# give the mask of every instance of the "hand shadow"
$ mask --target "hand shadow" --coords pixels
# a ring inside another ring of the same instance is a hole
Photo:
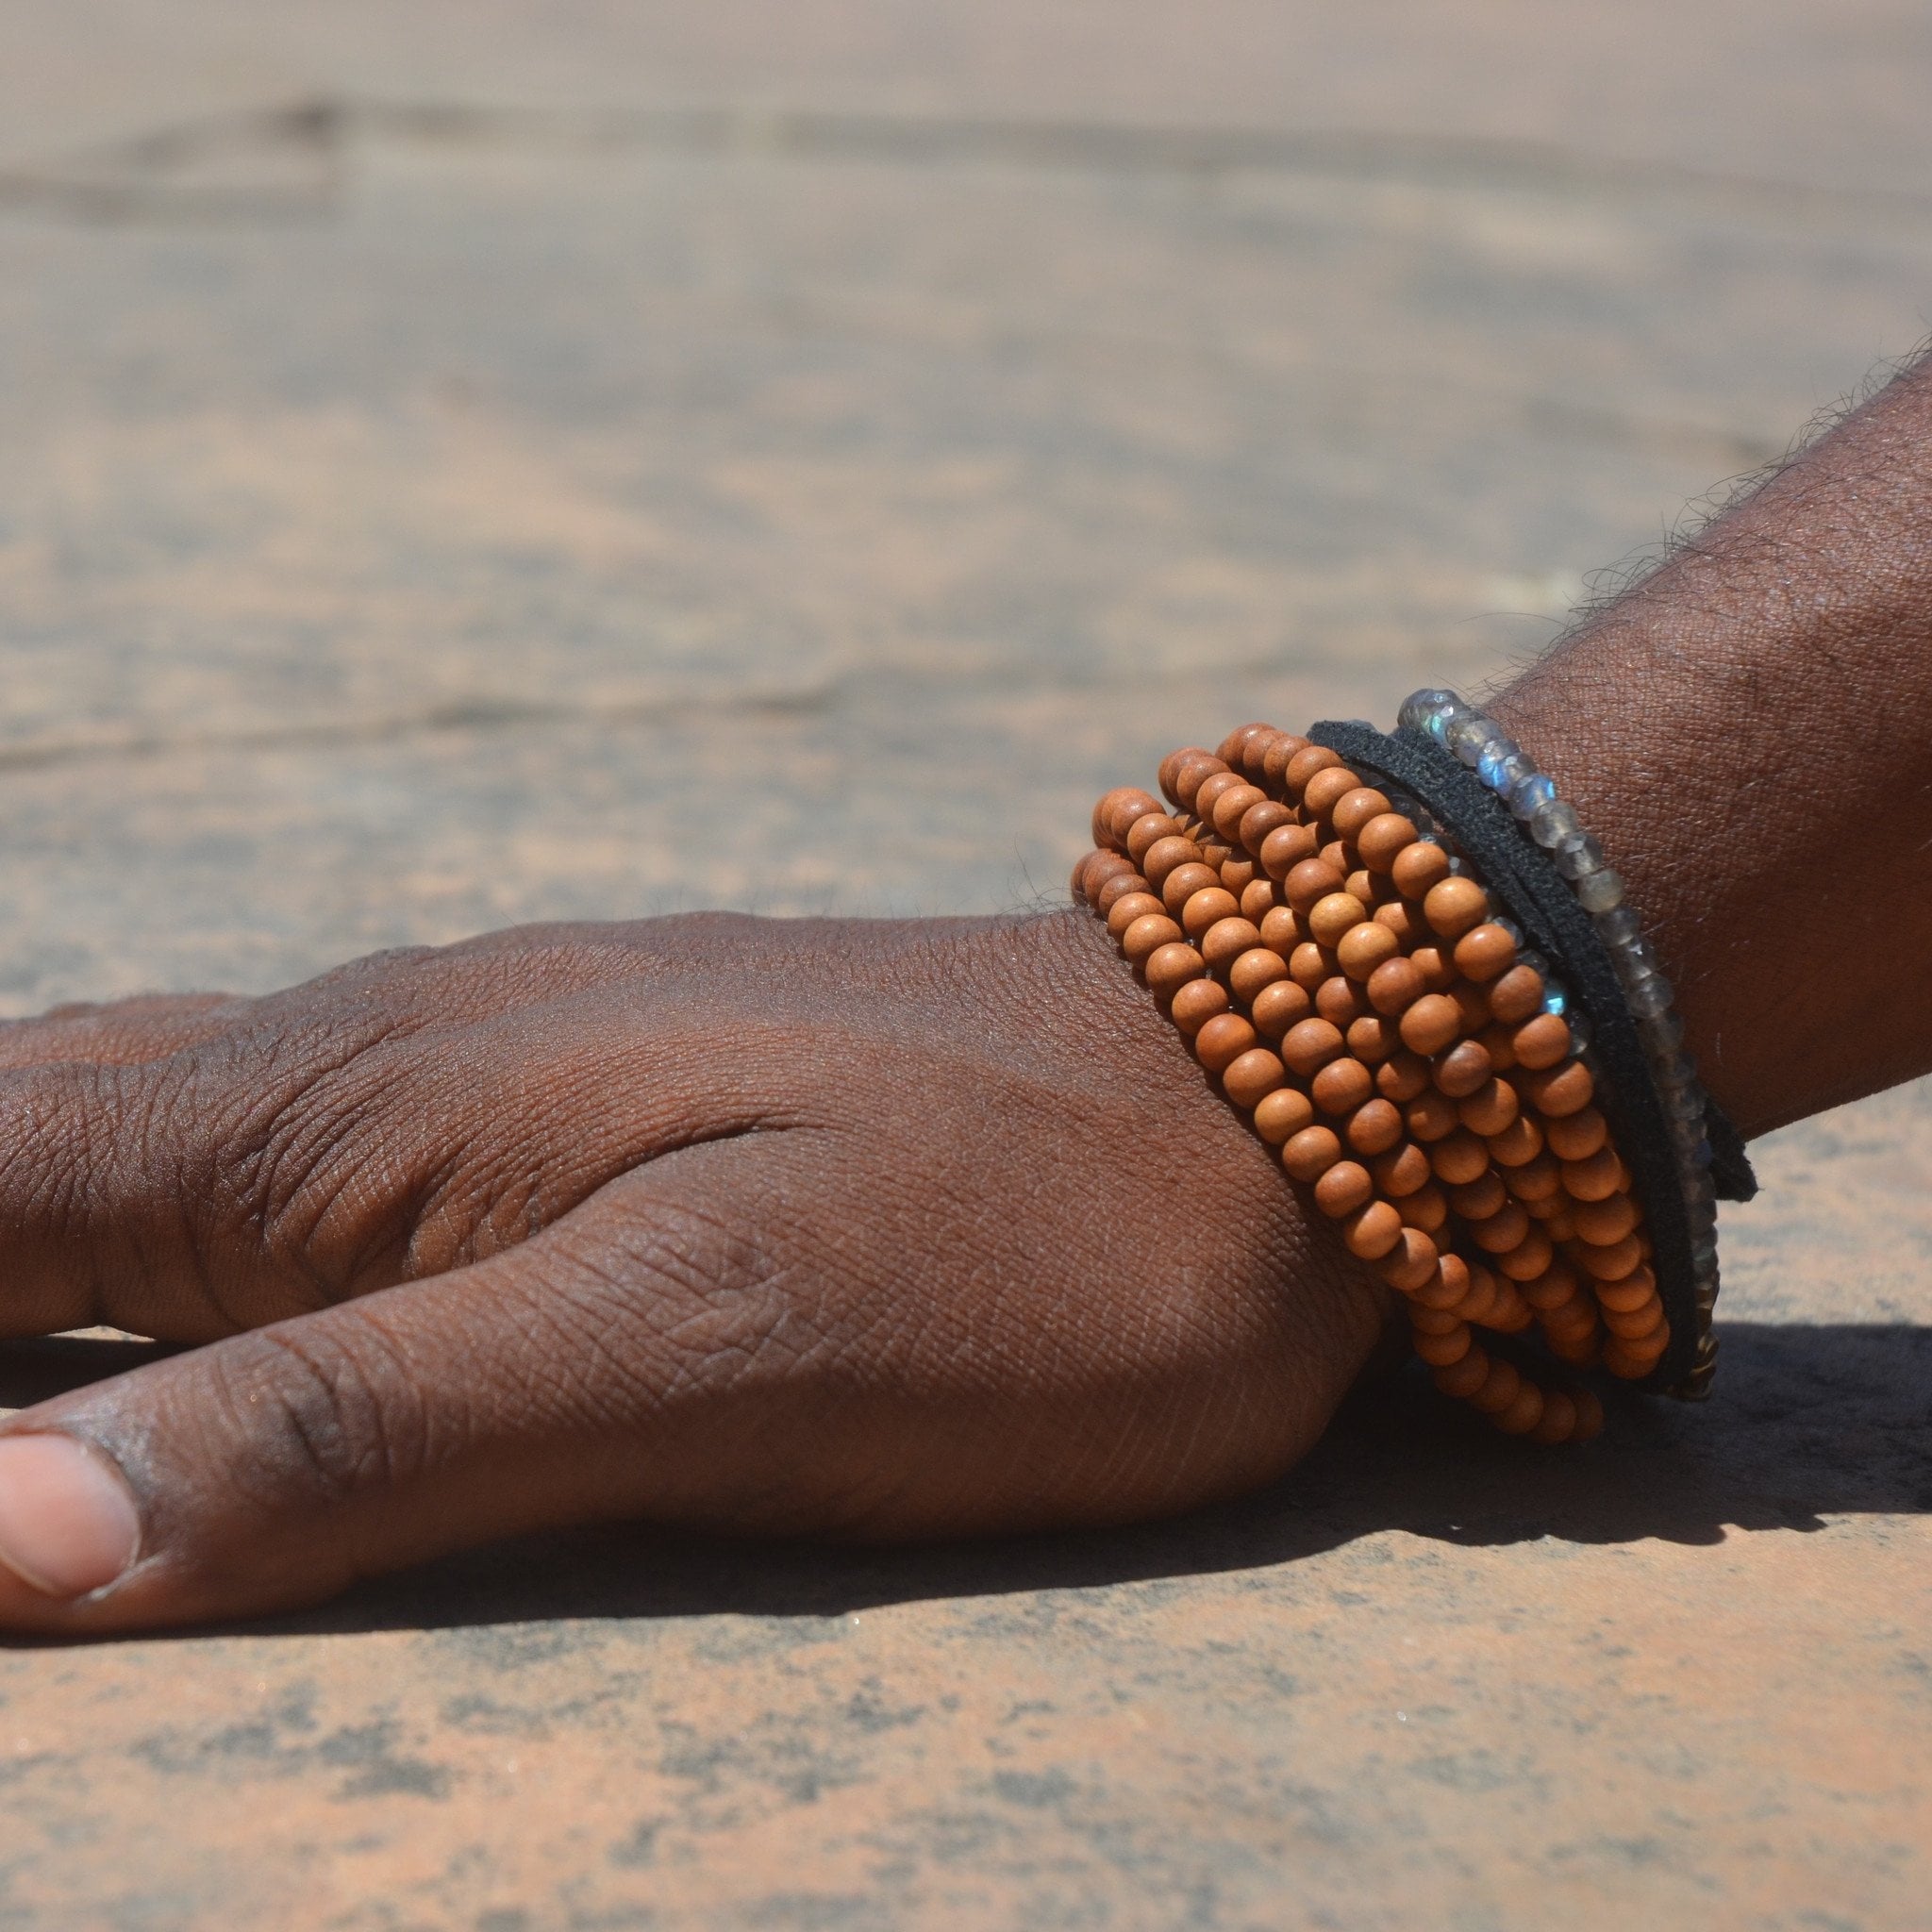
[[[1932,1326],[1721,1324],[1724,1365],[1712,1401],[1698,1407],[1634,1396],[1614,1400],[1605,1439],[1583,1449],[1544,1450],[1502,1437],[1407,1372],[1354,1396],[1316,1451],[1282,1482],[1248,1498],[1149,1525],[897,1549],[857,1548],[814,1541],[734,1541],[628,1524],[526,1537],[439,1560],[363,1585],[319,1609],[240,1626],[259,1635],[483,1625],[557,1618],[633,1618],[731,1612],[777,1616],[832,1616],[899,1601],[1093,1586],[1288,1564],[1385,1528],[1465,1545],[1500,1545],[1546,1537],[1587,1544],[1655,1540],[1716,1544],[1729,1528],[1817,1530],[1828,1515],[1932,1511]],[[0,1404],[23,1404],[151,1357],[153,1344],[64,1339],[0,1345]]]

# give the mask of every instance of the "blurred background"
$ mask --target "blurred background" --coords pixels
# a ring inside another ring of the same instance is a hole
[[[1059,898],[1096,793],[1246,718],[1383,717],[1420,682],[1482,687],[1542,647],[1579,602],[1932,329],[1932,10],[1920,0],[5,0],[0,45],[0,1010],[160,987],[271,988],[369,949],[544,917],[625,917],[701,905],[869,913],[984,910]],[[924,1553],[724,1548],[625,1530],[475,1554],[268,1626],[62,1651],[0,1650],[0,1919],[11,1932],[999,1928],[1700,1928],[1855,1932],[1924,1925],[1932,1886],[1932,1676],[1924,1655],[1932,1498],[1932,1094],[1914,1087],[1786,1131],[1759,1148],[1764,1196],[1725,1219],[1724,1372],[1707,1409],[1629,1403],[1594,1451],[1538,1459],[1418,1398],[1350,1413],[1286,1485],[1226,1509],[1129,1532]],[[0,1406],[110,1365],[6,1344]]]
[[[1777,454],[1804,423],[1923,334],[1932,248],[1932,13],[1910,0],[1591,6],[1500,0],[929,5],[929,0],[684,4],[11,0],[0,34],[0,758],[6,790],[0,994],[14,1008],[157,985],[272,986],[365,949],[546,916],[621,916],[711,903],[777,911],[977,911],[1059,893],[1094,793],[1248,716],[1381,715],[1420,681],[1480,684],[1542,645],[1599,570],[1657,541],[1690,499]]]

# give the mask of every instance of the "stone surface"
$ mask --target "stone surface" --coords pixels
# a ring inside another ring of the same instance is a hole
[[[766,910],[974,910],[1058,894],[1095,791],[1241,717],[1380,714],[1424,678],[1480,685],[1548,637],[1587,584],[1918,338],[1932,252],[1925,16],[1903,3],[1710,7],[985,5],[241,7],[16,4],[0,69],[1,995],[13,1009],[152,986],[273,986],[367,948],[548,915],[625,915],[716,899]],[[1235,1507],[1125,1534],[889,1555],[708,1544],[626,1530],[475,1554],[272,1627],[0,1657],[0,1918],[22,1928],[988,1925],[1910,1927],[1932,1919],[1926,1508],[1932,1506],[1932,1094],[1908,1089],[1777,1137],[1761,1202],[1726,1217],[1726,1371],[1707,1409],[1630,1408],[1588,1455],[1539,1458],[1462,1425],[1405,1383],[1368,1391],[1288,1485]],[[84,1340],[0,1350],[0,1398],[16,1402],[123,1361],[127,1344]]]

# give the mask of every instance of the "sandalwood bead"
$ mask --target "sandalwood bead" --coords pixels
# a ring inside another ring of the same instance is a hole
[[[1387,1284],[1404,1293],[1413,1292],[1434,1277],[1440,1257],[1436,1244],[1427,1233],[1410,1224],[1405,1215],[1405,1227],[1398,1243],[1377,1263],[1377,1272]]]
[[[1352,893],[1337,891],[1324,895],[1306,912],[1307,924],[1311,936],[1322,945],[1337,948],[1343,938],[1367,919],[1367,908]]]
[[[1297,824],[1283,824],[1269,833],[1263,841],[1258,855],[1264,871],[1274,880],[1284,880],[1295,866],[1314,857],[1319,843],[1314,828]]]
[[[1486,891],[1474,880],[1465,875],[1443,878],[1428,890],[1423,904],[1424,915],[1432,930],[1447,940],[1455,941],[1489,916],[1490,903]]]
[[[1397,1019],[1424,993],[1421,974],[1409,959],[1400,957],[1390,957],[1374,967],[1366,979],[1365,990],[1370,1004],[1381,1014]],[[1391,932],[1391,944],[1399,944]]]
[[[1379,1259],[1392,1250],[1401,1238],[1402,1224],[1398,1211],[1386,1201],[1370,1201],[1344,1223],[1343,1237],[1349,1251],[1360,1258],[1371,1260]]]
[[[1313,1122],[1313,1108],[1307,1097],[1295,1088],[1283,1086],[1265,1095],[1255,1108],[1254,1125],[1260,1137],[1271,1145],[1281,1146]]]
[[[1555,1446],[1570,1440],[1576,1424],[1576,1407],[1570,1395],[1559,1390],[1543,1392],[1541,1417],[1530,1431],[1531,1440],[1542,1445]]]
[[[1199,746],[1184,746],[1171,753],[1162,760],[1158,770],[1157,780],[1162,791],[1172,800],[1178,803],[1175,780],[1181,765],[1186,761],[1202,759],[1220,762],[1213,752]]]
[[[1272,787],[1285,787],[1287,767],[1294,757],[1308,747],[1308,740],[1284,730],[1270,743],[1263,757],[1263,779]]]
[[[1239,915],[1239,903],[1233,894],[1218,885],[1196,890],[1186,901],[1180,914],[1180,921],[1189,937],[1197,941],[1219,920]]]
[[[1513,1194],[1527,1203],[1561,1196],[1562,1189],[1560,1170],[1557,1162],[1546,1155],[1539,1154],[1515,1168],[1509,1176],[1508,1184]],[[1496,1150],[1491,1146],[1492,1158]]]
[[[1303,1077],[1309,1077],[1343,1051],[1342,1034],[1332,1023],[1318,1017],[1311,1017],[1299,1023],[1290,1029],[1281,1042],[1282,1057],[1291,1070]]]
[[[1408,957],[1422,976],[1427,993],[1451,995],[1463,983],[1458,980],[1453,962],[1446,949],[1432,943],[1414,946]]]
[[[1601,1318],[1607,1329],[1627,1346],[1638,1343],[1657,1334],[1665,1320],[1660,1302],[1653,1297],[1634,1310],[1603,1309]],[[1664,1341],[1668,1343],[1668,1331],[1665,1325]]]
[[[1499,1414],[1510,1406],[1523,1385],[1522,1377],[1512,1364],[1499,1358],[1492,1358],[1483,1383],[1468,1399],[1476,1408],[1488,1415]]]
[[[1367,1171],[1359,1162],[1343,1158],[1330,1166],[1315,1183],[1315,1202],[1321,1211],[1331,1218],[1339,1219],[1360,1208],[1373,1197],[1373,1183]]]
[[[1363,1004],[1356,988],[1344,977],[1338,974],[1324,979],[1315,991],[1315,1008],[1322,1016],[1344,1030],[1357,1019],[1362,1017]]]
[[[1242,815],[1237,833],[1241,844],[1258,859],[1269,835],[1280,827],[1295,824],[1294,809],[1278,800],[1264,796]]]
[[[1208,928],[1200,941],[1201,954],[1210,968],[1218,972],[1229,967],[1241,955],[1260,944],[1259,928],[1236,914],[1219,920]]]
[[[1405,1117],[1408,1130],[1419,1141],[1430,1143],[1438,1142],[1456,1131],[1460,1123],[1455,1103],[1431,1089],[1417,1096],[1407,1108]]]
[[[1419,840],[1400,852],[1391,862],[1391,876],[1399,891],[1409,900],[1425,900],[1427,893],[1449,877],[1449,855],[1442,846]]]
[[[1340,1058],[1321,1068],[1313,1076],[1310,1087],[1311,1096],[1322,1110],[1334,1115],[1349,1115],[1370,1099],[1374,1091],[1373,1076],[1366,1066],[1352,1058]]]
[[[1276,905],[1274,884],[1263,877],[1250,881],[1243,889],[1239,897],[1240,914],[1257,924],[1257,928]]]
[[[1271,1040],[1279,1041],[1297,1024],[1310,1015],[1311,1002],[1307,991],[1290,979],[1282,978],[1268,985],[1251,1000],[1251,1018],[1257,1030]]]
[[[1250,1111],[1268,1094],[1282,1085],[1285,1077],[1283,1065],[1278,1056],[1268,1048],[1256,1046],[1242,1053],[1224,1070],[1221,1075],[1224,1092],[1232,1103]]]
[[[1450,1253],[1440,1256],[1429,1278],[1410,1292],[1411,1302],[1438,1310],[1450,1309],[1458,1307],[1468,1293],[1471,1274],[1466,1263],[1457,1255]]]
[[[1183,864],[1197,864],[1201,862],[1201,849],[1192,840],[1176,833],[1154,841],[1140,858],[1140,868],[1157,891],[1161,891],[1170,874]]]
[[[1492,1171],[1486,1171],[1474,1180],[1452,1187],[1448,1191],[1448,1200],[1453,1210],[1466,1220],[1481,1220],[1497,1213],[1505,1206],[1507,1196],[1502,1179]]]
[[[1207,1021],[1196,1033],[1193,1043],[1196,1058],[1212,1073],[1219,1074],[1257,1043],[1255,1032],[1249,1022],[1234,1012],[1224,1012]]]
[[[1490,1416],[1492,1424],[1507,1435],[1528,1435],[1541,1423],[1545,1405],[1543,1392],[1534,1384],[1524,1381],[1513,1400],[1507,1407]]]
[[[1526,1070],[1541,1071],[1553,1066],[1566,1058],[1570,1052],[1570,1029],[1564,1018],[1554,1014],[1541,1014],[1519,1026],[1512,1036],[1511,1044],[1519,1064]]]
[[[1405,1103],[1424,1092],[1429,1087],[1428,1063],[1413,1053],[1404,1049],[1396,1052],[1377,1069],[1377,1090],[1383,1096],[1398,1104]]]
[[[1092,896],[1092,903],[1096,910],[1105,917],[1123,897],[1148,895],[1148,882],[1137,872],[1130,868],[1108,878]]]
[[[1338,836],[1352,841],[1358,841],[1359,834],[1370,822],[1391,811],[1391,803],[1386,794],[1370,785],[1359,785],[1338,797],[1327,808],[1328,817]]]
[[[1414,945],[1424,936],[1425,927],[1414,907],[1400,899],[1391,899],[1379,904],[1372,916],[1377,923],[1384,924],[1395,935],[1399,945],[1406,949]]]
[[[1459,1185],[1474,1181],[1489,1170],[1488,1147],[1477,1137],[1459,1127],[1436,1143],[1429,1158],[1436,1175],[1449,1185]]]
[[[1514,964],[1517,954],[1516,941],[1503,926],[1492,922],[1486,922],[1471,928],[1457,941],[1453,956],[1457,968],[1472,981],[1484,985],[1493,980]]]
[[[1393,1023],[1376,1015],[1363,1015],[1354,1020],[1345,1030],[1349,1050],[1356,1058],[1372,1066],[1377,1066],[1399,1048],[1400,1036]]]
[[[1294,947],[1288,958],[1291,975],[1312,994],[1324,982],[1337,975],[1331,971],[1332,955],[1312,940],[1305,940]]]
[[[1543,978],[1533,967],[1520,963],[1510,967],[1489,985],[1489,995],[1491,1011],[1497,1020],[1509,1024],[1521,1023],[1540,1011],[1545,990]]]
[[[1355,774],[1340,763],[1313,774],[1303,784],[1302,802],[1305,813],[1312,817],[1329,816],[1338,803],[1360,785]]]
[[[1487,1253],[1497,1255],[1507,1254],[1520,1244],[1527,1236],[1530,1226],[1528,1217],[1519,1204],[1508,1202],[1497,1212],[1470,1226],[1471,1239]]]
[[[1108,791],[1096,804],[1091,818],[1091,836],[1096,846],[1114,847],[1123,840],[1126,825],[1123,824],[1119,832],[1114,829],[1116,816],[1126,807],[1136,807],[1133,818],[1159,809],[1159,802],[1142,790],[1135,787],[1118,787]]]
[[[1416,825],[1405,815],[1391,811],[1385,811],[1368,820],[1354,835],[1357,850],[1365,866],[1377,874],[1389,874],[1400,853],[1415,842],[1418,835]]]
[[[1580,1160],[1595,1153],[1607,1140],[1607,1126],[1602,1115],[1595,1108],[1587,1108],[1581,1111],[1549,1123],[1545,1128],[1545,1135],[1551,1152],[1561,1161]]]
[[[1507,1072],[1517,1064],[1513,1044],[1513,1028],[1491,1023],[1480,1030],[1475,1036],[1489,1053],[1493,1066],[1498,1073]]]
[[[1541,1226],[1530,1225],[1522,1241],[1500,1257],[1498,1265],[1507,1276],[1519,1283],[1542,1277],[1554,1258],[1554,1246]]]
[[[1559,1205],[1558,1211],[1542,1216],[1545,1232],[1554,1243],[1562,1244],[1573,1238],[1574,1230],[1566,1207]]]
[[[1435,1368],[1432,1378],[1441,1392],[1455,1399],[1467,1400],[1483,1386],[1491,1366],[1490,1358],[1478,1345],[1472,1345],[1468,1353],[1451,1366]]]
[[[1274,728],[1259,721],[1252,721],[1231,730],[1217,748],[1217,756],[1231,767],[1244,767],[1246,748],[1257,735],[1270,733]]]
[[[1182,929],[1174,921],[1162,914],[1149,914],[1135,920],[1121,936],[1120,942],[1123,953],[1134,965],[1141,965],[1162,946],[1180,941],[1183,937]]]
[[[1156,949],[1145,961],[1142,969],[1149,988],[1159,997],[1170,1000],[1186,984],[1202,976],[1207,970],[1202,955],[1185,942],[1171,942]]]
[[[1212,753],[1196,747],[1177,755],[1171,774],[1171,784],[1163,784],[1170,798],[1179,807],[1191,810],[1199,785],[1209,775],[1226,770],[1225,762]]]
[[[1441,1307],[1420,1302],[1411,1296],[1408,1316],[1412,1331],[1417,1335],[1437,1336],[1451,1333],[1465,1323],[1459,1307]]]
[[[1298,798],[1305,797],[1306,788],[1309,781],[1322,771],[1339,767],[1341,761],[1339,755],[1325,747],[1308,744],[1290,759],[1284,769],[1284,780],[1289,791]]]
[[[1431,1172],[1427,1159],[1419,1147],[1412,1143],[1406,1143],[1383,1154],[1374,1161],[1373,1174],[1383,1193],[1392,1199],[1399,1200],[1414,1194],[1429,1182]]]
[[[1405,1045],[1420,1055],[1432,1056],[1446,1047],[1458,1037],[1461,1019],[1454,1002],[1441,993],[1427,993],[1411,1004],[1401,1015],[1399,1030]]]
[[[1173,995],[1170,1017],[1178,1029],[1191,1040],[1208,1021],[1228,1010],[1230,1002],[1227,991],[1211,978],[1196,978],[1184,985]]]
[[[1306,937],[1296,914],[1288,907],[1277,904],[1258,922],[1262,937],[1262,943],[1277,953],[1286,960]]]
[[[1440,1189],[1431,1182],[1400,1202],[1400,1210],[1406,1223],[1421,1231],[1433,1235],[1442,1228],[1447,1219],[1446,1202]]]
[[[1171,871],[1159,889],[1164,906],[1173,917],[1180,918],[1188,902],[1202,891],[1208,890],[1225,891],[1221,885],[1219,870],[1201,859],[1185,863]]]
[[[1603,1350],[1602,1365],[1608,1373],[1622,1379],[1633,1381],[1641,1380],[1654,1370],[1657,1355],[1640,1351],[1635,1346],[1613,1340]]]
[[[1115,853],[1097,850],[1086,855],[1074,871],[1074,886],[1079,895],[1091,903],[1108,881],[1117,876],[1137,874],[1132,861]]]
[[[1257,945],[1238,955],[1227,969],[1228,984],[1239,999],[1251,1007],[1258,994],[1269,986],[1287,978],[1287,966],[1280,957],[1264,945]]]
[[[1271,802],[1264,791],[1251,783],[1240,782],[1219,791],[1211,805],[1211,819],[1217,832],[1232,843],[1240,842],[1241,822],[1249,808]]]
[[[1598,1201],[1581,1203],[1571,1212],[1577,1238],[1596,1247],[1606,1247],[1623,1240],[1634,1231],[1641,1218],[1637,1205],[1627,1193],[1616,1193]]]
[[[1330,1127],[1312,1124],[1295,1132],[1283,1145],[1280,1158],[1284,1168],[1296,1180],[1312,1183],[1342,1158],[1342,1147],[1339,1137]]]
[[[1110,936],[1118,941],[1134,920],[1151,914],[1163,914],[1163,908],[1160,901],[1150,892],[1129,893],[1115,901],[1107,915],[1107,925]]]
[[[1219,832],[1220,828],[1214,819],[1215,806],[1222,797],[1232,791],[1256,791],[1256,788],[1249,787],[1244,776],[1224,768],[1221,771],[1209,774],[1198,781],[1194,796],[1189,803],[1197,817]]]
[[[1613,1282],[1625,1278],[1644,1258],[1636,1236],[1627,1236],[1620,1241],[1604,1246],[1574,1241],[1567,1250],[1572,1260],[1596,1280]]]
[[[1462,1035],[1474,1038],[1486,1028],[1490,1018],[1487,1002],[1480,988],[1467,981],[1458,981],[1446,990],[1446,995],[1457,1005]]]
[[[1628,1185],[1628,1176],[1614,1148],[1606,1144],[1585,1159],[1564,1163],[1560,1169],[1563,1187],[1574,1200],[1587,1203],[1604,1200]]]
[[[1416,1355],[1424,1362],[1441,1369],[1446,1369],[1467,1357],[1474,1345],[1468,1325],[1458,1322],[1445,1334],[1432,1334],[1411,1327],[1411,1340]]]
[[[1541,1309],[1557,1308],[1577,1299],[1583,1291],[1575,1273],[1560,1260],[1554,1260],[1541,1275],[1521,1285],[1521,1291],[1531,1306]]]
[[[1594,1094],[1594,1082],[1589,1068],[1580,1061],[1574,1060],[1564,1066],[1521,1076],[1525,1096],[1546,1119],[1556,1119],[1574,1114],[1589,1105]]]
[[[1432,1070],[1432,1079],[1438,1090],[1452,1099],[1460,1101],[1474,1093],[1492,1078],[1492,1067],[1487,1053],[1476,1040],[1465,1039],[1436,1058]]]
[[[1137,819],[1129,829],[1125,842],[1128,857],[1138,865],[1154,844],[1163,838],[1181,836],[1180,823],[1170,814],[1157,809]]]
[[[1647,1305],[1657,1297],[1656,1275],[1649,1266],[1641,1266],[1623,1280],[1595,1284],[1597,1300],[1605,1310],[1625,1313]]]
[[[1458,1100],[1457,1112],[1462,1124],[1488,1139],[1501,1135],[1520,1118],[1520,1105],[1514,1089],[1507,1081],[1492,1075],[1485,1083]]]
[[[1367,983],[1385,965],[1408,964],[1396,958],[1400,943],[1387,925],[1366,919],[1346,929],[1336,942],[1337,955],[1343,971],[1352,979]]]
[[[1576,1390],[1572,1396],[1578,1413],[1570,1440],[1581,1443],[1592,1440],[1602,1431],[1604,1416],[1601,1403],[1592,1391]]]
[[[1283,894],[1288,904],[1297,914],[1306,916],[1322,899],[1341,891],[1344,874],[1320,858],[1310,858],[1298,862],[1282,880]]]
[[[1351,1115],[1345,1130],[1345,1137],[1351,1148],[1359,1155],[1370,1157],[1382,1155],[1395,1147],[1402,1138],[1403,1123],[1399,1110],[1385,1098],[1367,1098]]]
[[[1245,858],[1238,857],[1221,862],[1219,872],[1222,885],[1239,899],[1257,879],[1257,868],[1252,860]],[[1273,904],[1272,889],[1267,904]],[[1264,885],[1272,884],[1263,880]]]
[[[1363,868],[1357,867],[1345,873],[1343,890],[1361,903],[1366,910],[1371,912],[1376,901],[1376,886],[1374,876]]]

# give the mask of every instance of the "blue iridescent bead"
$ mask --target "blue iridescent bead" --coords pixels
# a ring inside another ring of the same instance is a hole
[[[1506,792],[1508,785],[1507,767],[1510,760],[1519,755],[1507,740],[1491,740],[1484,748],[1474,768],[1480,780],[1493,791]]]
[[[1429,730],[1440,736],[1436,722],[1461,708],[1460,702],[1453,691],[1441,688],[1429,688],[1412,693],[1403,704],[1398,714],[1398,725],[1405,728]]]
[[[1443,737],[1446,747],[1464,764],[1473,768],[1477,764],[1494,737],[1493,728],[1486,719],[1474,714],[1464,714],[1457,717],[1446,725]]]
[[[1541,773],[1533,773],[1517,780],[1508,790],[1507,800],[1512,813],[1520,820],[1527,821],[1542,807],[1555,801],[1557,793],[1554,781]]]
[[[1569,1005],[1567,993],[1560,988],[1547,985],[1541,1006],[1544,1012],[1561,1017],[1567,1015]]]

